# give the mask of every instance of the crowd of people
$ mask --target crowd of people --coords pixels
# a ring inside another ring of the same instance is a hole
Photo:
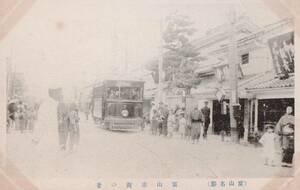
[[[32,132],[34,130],[35,122],[38,118],[39,103],[33,103],[25,102],[21,100],[17,99],[11,99],[8,101],[7,112],[7,133],[9,133],[12,129],[18,130],[22,133],[26,130],[28,130]]]
[[[187,112],[187,110],[183,107],[176,105],[175,109],[169,109],[168,105],[161,102],[156,107],[154,103],[152,103],[152,107],[150,111],[149,118],[149,122],[151,130],[151,135],[160,135],[172,138],[175,134],[179,135],[182,139],[191,140],[192,143],[198,143],[201,136],[201,132],[203,129],[203,138],[206,139],[207,137],[207,133],[210,122],[210,108],[208,107],[208,103],[206,100],[204,107],[201,109],[199,109],[197,104],[191,112]]]
[[[189,112],[183,107],[176,106],[175,109],[169,109],[168,105],[161,102],[156,107],[153,102],[150,112],[149,120],[150,130],[152,135],[157,135],[171,138],[175,135],[177,135],[181,138],[193,143],[198,143],[202,132],[203,140],[207,139],[207,133],[210,122],[210,109],[208,106],[208,102],[206,101],[201,109],[199,109],[197,104],[193,110]],[[282,116],[276,125],[269,124],[265,125],[265,131],[259,141],[263,148],[263,156],[265,160],[265,165],[275,166],[278,165],[275,160],[279,156],[282,167],[292,167],[293,162],[294,146],[294,116],[292,115],[293,109],[290,105],[286,110],[286,114]],[[221,139],[223,139],[222,131],[221,134]]]

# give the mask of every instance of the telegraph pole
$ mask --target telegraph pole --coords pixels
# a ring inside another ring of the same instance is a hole
[[[229,49],[229,63],[230,83],[231,94],[230,103],[230,123],[232,140],[235,142],[239,142],[238,134],[238,129],[237,122],[234,116],[235,115],[234,113],[239,106],[238,89],[238,81],[237,77],[238,65],[237,45],[236,32],[237,17],[236,12],[233,7],[234,7],[234,4],[231,8],[229,15],[229,22],[230,26],[229,35],[230,40]]]
[[[160,24],[160,35],[161,33],[160,39],[159,52],[158,69],[159,78],[158,89],[158,99],[157,103],[163,101],[163,43],[162,39],[163,35],[163,20],[161,17]]]

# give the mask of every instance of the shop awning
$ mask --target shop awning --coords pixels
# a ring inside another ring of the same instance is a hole
[[[291,75],[289,78],[285,79],[281,79],[277,77],[276,76],[273,72],[267,72],[269,73],[262,74],[249,84],[247,85],[246,89],[245,89],[248,94],[252,94],[254,96],[258,99],[267,99],[286,98],[294,98],[294,75]]]
[[[258,78],[255,83],[252,83],[252,85],[247,87],[246,89],[250,91],[257,90],[271,89],[288,88],[294,88],[294,76],[290,76],[289,78],[285,79],[280,79],[275,77],[274,74],[270,73],[269,74],[261,75],[262,76]]]

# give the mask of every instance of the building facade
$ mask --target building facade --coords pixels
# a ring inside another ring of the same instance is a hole
[[[264,27],[259,27],[250,22],[249,19],[242,19],[237,26],[237,53],[239,58],[238,81],[238,95],[242,113],[242,121],[244,128],[244,139],[248,140],[256,133],[262,133],[264,130],[264,124],[268,122],[276,123],[283,114],[286,106],[294,106],[294,78],[293,63],[291,56],[283,55],[282,49],[287,49],[293,57],[293,49],[293,20],[288,18]],[[199,68],[195,71],[201,79],[201,84],[196,88],[191,90],[191,95],[187,98],[186,107],[193,107],[189,104],[197,104],[201,107],[204,101],[208,99],[211,110],[211,132],[218,134],[220,130],[220,123],[224,122],[224,118],[230,119],[229,113],[223,113],[224,106],[228,106],[231,95],[229,69],[228,56],[229,58],[229,40],[228,27],[224,25],[207,32],[207,35],[195,41],[194,44],[198,50],[207,59],[199,64]],[[278,49],[277,54],[285,57],[290,64],[279,64],[274,52],[274,45]],[[174,95],[168,95],[169,102],[180,102],[181,97]],[[283,78],[281,70],[287,68]]]

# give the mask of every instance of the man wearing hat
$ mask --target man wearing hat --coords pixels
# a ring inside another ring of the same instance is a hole
[[[204,122],[204,127],[203,138],[206,139],[207,137],[207,133],[210,122],[210,108],[208,106],[208,102],[207,99],[204,103],[204,107],[201,110],[203,116]]]

